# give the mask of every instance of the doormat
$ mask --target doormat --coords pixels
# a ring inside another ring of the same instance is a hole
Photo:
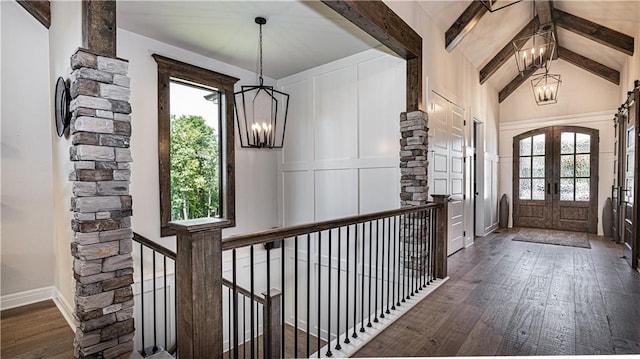
[[[519,232],[511,239],[514,241],[519,241],[536,243],[557,245],[584,248],[591,248],[589,240],[586,233],[544,229],[526,228],[521,228]]]

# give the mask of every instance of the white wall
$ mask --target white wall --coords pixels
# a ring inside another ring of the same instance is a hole
[[[500,123],[526,120],[590,113],[615,109],[620,105],[618,86],[562,60],[553,61],[550,73],[561,75],[562,82],[559,91],[557,104],[540,106],[536,105],[529,79],[500,104]],[[614,111],[610,113],[612,119]]]
[[[279,80],[278,87],[291,95],[285,142],[279,166],[279,198],[283,225],[288,226],[390,209],[399,207],[400,182],[399,177],[399,114],[404,110],[405,94],[405,61],[380,50],[373,49]]]
[[[1,228],[1,292],[3,309],[8,306],[7,295],[27,295],[24,291],[44,290],[44,295],[51,296],[54,283],[54,244],[52,235],[54,226],[52,183],[51,136],[52,124],[50,95],[52,88],[49,75],[48,30],[14,1],[4,1],[0,3],[1,13],[2,78],[1,117]],[[26,303],[18,301],[18,305]]]
[[[536,118],[524,121],[500,123],[500,135],[502,139],[500,145],[500,194],[506,193],[509,198],[509,227],[512,227],[512,189],[513,161],[512,151],[513,137],[524,132],[534,129],[550,126],[562,125],[587,127],[599,130],[600,141],[599,146],[599,155],[598,216],[599,220],[598,227],[598,234],[603,235],[601,214],[606,198],[610,197],[613,180],[614,131],[612,117],[614,110],[595,113],[545,118]]]
[[[55,284],[57,291],[57,301],[68,321],[70,321],[74,303],[75,285],[72,268],[73,260],[70,249],[70,244],[73,238],[73,232],[71,228],[71,220],[73,214],[70,210],[70,199],[72,195],[72,184],[68,179],[69,174],[73,169],[69,154],[71,142],[70,136],[59,138],[54,129],[51,134],[52,140],[50,153],[53,164],[54,230],[54,249],[56,265],[55,270]],[[51,5],[52,22],[49,31],[49,49],[50,63],[49,67],[51,83],[54,84],[58,76],[68,79],[71,73],[70,62],[70,57],[82,44],[81,7],[81,1],[53,1]]]
[[[250,84],[257,81],[255,73],[248,71],[118,28],[117,35],[118,39],[117,56],[129,60],[129,76],[131,81],[132,131],[131,146],[132,156],[134,161],[131,165],[132,175],[130,190],[133,200],[133,211],[132,224],[133,230],[166,246],[175,248],[174,237],[160,238],[159,180],[158,167],[157,112],[157,66],[151,55],[155,53],[187,63],[239,78],[236,89],[242,84]],[[231,234],[271,228],[277,225],[276,168],[277,151],[242,149],[239,144],[239,138],[236,131],[235,169],[236,173],[236,227],[223,230],[224,237]],[[265,78],[267,84],[275,81]]]
[[[478,71],[459,50],[455,49],[450,54],[445,50],[444,34],[437,26],[435,22],[420,6],[418,2],[400,1],[385,1],[385,3],[416,31],[423,39],[423,73],[427,86],[424,90],[426,96],[432,96],[433,90],[465,109],[466,130],[465,146],[469,146],[471,133],[471,123],[474,118],[483,123],[480,127],[482,141],[477,148],[479,168],[478,175],[478,207],[484,209],[477,212],[478,227],[475,234],[484,235],[495,228],[497,224],[496,210],[498,198],[491,185],[492,173],[483,169],[497,167],[498,141],[498,123],[500,115],[500,109],[497,102],[497,91],[488,84],[480,85],[478,79]],[[466,232],[465,245],[473,243],[473,203],[470,199],[466,205],[465,216]],[[467,198],[473,198],[470,184],[466,183]],[[425,102],[425,110],[429,109],[430,97]],[[470,157],[472,152],[466,151],[465,156]]]

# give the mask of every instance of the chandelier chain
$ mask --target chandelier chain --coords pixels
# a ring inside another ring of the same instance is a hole
[[[262,24],[259,24],[259,82],[262,87],[263,83],[263,42],[262,37],[263,39],[262,32]]]

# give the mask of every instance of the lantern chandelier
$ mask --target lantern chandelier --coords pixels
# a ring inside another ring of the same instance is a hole
[[[266,19],[262,17],[255,17],[255,23],[259,25],[259,85],[241,86],[241,91],[234,93],[234,105],[242,148],[282,148],[284,140],[289,100],[289,95],[263,84],[263,53],[262,26],[266,24]]]
[[[516,63],[520,74],[524,76],[525,72],[544,68],[545,72],[548,72],[551,61],[555,56],[557,49],[557,45],[553,23],[541,24],[531,36],[514,40],[513,43],[515,54]],[[533,18],[536,16],[535,0],[532,1],[533,7]]]
[[[480,0],[480,3],[490,12],[494,12],[507,7],[523,1],[524,0],[499,0],[501,1],[495,0]],[[499,2],[498,6],[495,4]]]
[[[546,72],[543,74],[536,75],[531,81],[532,88],[536,104],[539,106],[557,103],[559,88],[562,81],[559,74],[550,74]]]

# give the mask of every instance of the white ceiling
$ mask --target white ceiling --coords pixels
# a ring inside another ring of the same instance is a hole
[[[264,75],[277,79],[381,45],[377,41],[319,1],[120,1],[117,6],[118,26],[127,30],[255,72],[258,68],[258,39],[259,27],[254,21],[255,17],[260,16],[267,18],[267,24],[263,26]]]
[[[264,16],[269,22],[263,27],[264,51],[264,75],[279,79],[298,72],[381,45],[375,40],[319,1],[118,1],[117,14],[119,27],[252,71],[257,71],[258,53],[258,26],[254,22],[255,16]],[[456,47],[479,70],[530,21],[533,15],[532,1],[527,0],[493,13],[486,13],[476,26]],[[554,7],[635,37],[640,26],[640,0],[622,1],[558,0],[553,2]],[[619,52],[560,28],[558,28],[558,41],[561,46],[620,71],[627,57]],[[466,8],[471,0],[455,1],[419,1],[420,5],[444,33]],[[489,80],[489,84],[500,90],[518,74],[515,62],[510,61],[499,69]]]

